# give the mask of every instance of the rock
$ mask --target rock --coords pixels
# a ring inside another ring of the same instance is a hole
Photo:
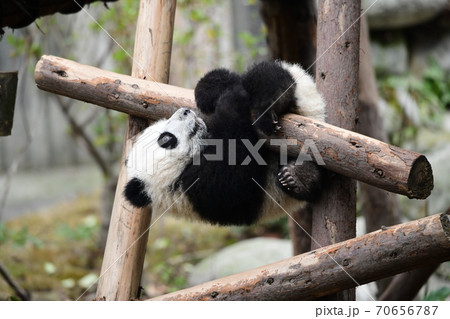
[[[436,16],[440,12],[449,4],[449,0],[363,0],[362,5],[364,9],[370,8],[367,12],[369,25],[373,29],[387,29],[407,27],[419,24],[429,20]]]
[[[293,249],[290,240],[286,240],[270,238],[264,238],[260,237],[242,241],[233,245],[226,247],[197,264],[193,269],[188,279],[188,286],[194,286],[209,281],[248,270],[275,262],[291,257]]]

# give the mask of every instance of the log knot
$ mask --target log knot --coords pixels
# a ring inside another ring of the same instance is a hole
[[[54,70],[53,73],[54,73],[61,77],[68,77],[67,73],[65,72],[67,71],[61,70]]]
[[[212,291],[214,292],[211,292],[210,296],[211,294],[211,298],[215,299],[219,294],[217,291]]]

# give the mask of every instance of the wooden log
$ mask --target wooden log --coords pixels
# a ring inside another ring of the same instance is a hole
[[[124,163],[132,146],[131,137],[148,127],[148,120],[139,113],[134,113],[129,116],[122,157],[122,163],[117,185],[103,263],[96,296],[96,300],[127,300],[139,298],[141,278],[151,219],[151,207],[140,209],[132,206],[123,197],[123,190],[128,178]],[[162,1],[141,0],[136,30],[132,75],[134,80],[141,79],[139,84],[134,83],[129,86],[120,84],[121,80],[115,81],[112,87],[105,83],[98,83],[106,91],[110,91],[115,86],[125,86],[134,92],[139,91],[139,85],[151,83],[147,80],[168,82],[174,19],[176,6],[176,0]],[[85,90],[95,96],[95,91]],[[115,99],[115,93],[109,97]],[[59,75],[64,77],[64,72]]]
[[[388,276],[432,264],[450,260],[450,214],[439,214],[403,224],[382,229],[360,237],[322,248],[275,263],[248,271],[209,282],[193,287],[151,299],[152,300],[309,300],[354,287]]]
[[[317,38],[316,84],[319,92],[321,92],[327,104],[327,122],[348,130],[356,131],[356,124],[358,101],[359,48],[360,27],[359,20],[361,1],[352,1],[338,0],[332,1],[318,0]],[[314,240],[311,245],[312,249],[332,244],[352,238],[356,236],[356,180],[339,174],[328,174],[326,183],[319,199],[312,206],[313,213],[311,235]],[[327,296],[326,300],[343,300],[348,301],[355,300],[355,290],[351,289],[331,296]]]
[[[378,301],[410,301],[414,299],[419,292],[423,285],[427,282],[431,275],[435,272],[439,265],[439,264],[435,264],[427,265],[426,267],[399,274],[395,276],[387,287],[382,293],[378,299]]]
[[[309,68],[310,74],[314,73],[314,62],[316,58],[316,35],[317,23],[316,0],[296,1],[262,0],[260,3],[260,8],[261,16],[267,28],[267,33],[266,38],[270,56],[272,60],[280,59],[289,62],[294,62],[299,63],[306,68]]]
[[[441,264],[437,263],[433,264],[430,264],[425,266],[425,267],[402,273],[397,275],[392,279],[387,287],[379,293],[378,301],[393,301],[397,300],[406,301],[413,300],[419,292],[422,287]],[[445,214],[450,214],[450,208],[448,208]]]
[[[12,72],[0,72],[0,136],[6,136],[11,135],[11,132],[13,124],[15,105],[17,87],[18,77],[18,71]]]
[[[431,166],[425,156],[390,145],[354,132],[343,129],[329,124],[292,114],[283,116],[281,123],[282,129],[278,137],[296,139],[298,144],[286,146],[293,157],[300,152],[305,140],[312,139],[328,169],[343,175],[395,193],[405,195],[411,198],[423,199],[428,197],[433,187],[433,178]],[[155,120],[168,117],[181,107],[195,108],[195,101],[193,91],[164,84],[142,80],[136,78],[107,71],[53,56],[43,56],[37,64],[35,72],[35,81],[40,89],[84,101],[139,117]],[[273,146],[274,150],[279,150],[278,146]]]
[[[292,1],[264,0],[260,2],[260,12],[267,29],[267,33],[266,38],[270,56],[274,60],[282,60],[293,63],[298,63],[306,68],[310,74],[314,74],[314,63],[316,56],[316,35],[317,23],[316,0],[309,0],[298,2]],[[293,255],[297,255],[311,250],[311,238],[310,238],[312,223],[312,210],[309,204],[304,207],[292,213],[289,222],[289,227],[290,237],[293,244]]]

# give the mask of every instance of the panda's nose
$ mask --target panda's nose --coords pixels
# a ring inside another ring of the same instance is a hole
[[[184,109],[183,114],[183,116],[187,116],[191,111],[188,109]]]

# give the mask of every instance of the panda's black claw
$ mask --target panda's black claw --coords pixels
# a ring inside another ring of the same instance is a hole
[[[252,110],[251,117],[254,125],[256,125],[257,129],[261,132],[266,136],[271,136],[275,132],[279,131],[282,127],[278,125],[278,117],[274,110],[268,109],[270,110],[262,110],[261,114],[258,110]]]
[[[278,118],[277,114],[273,111],[270,111],[272,119],[272,123],[275,124],[279,123],[278,122]]]
[[[277,173],[278,184],[280,188],[291,196],[300,200],[313,201],[320,194],[322,183],[322,171],[318,165],[312,162],[305,162],[301,165],[294,165],[293,163],[280,167],[278,175]]]

